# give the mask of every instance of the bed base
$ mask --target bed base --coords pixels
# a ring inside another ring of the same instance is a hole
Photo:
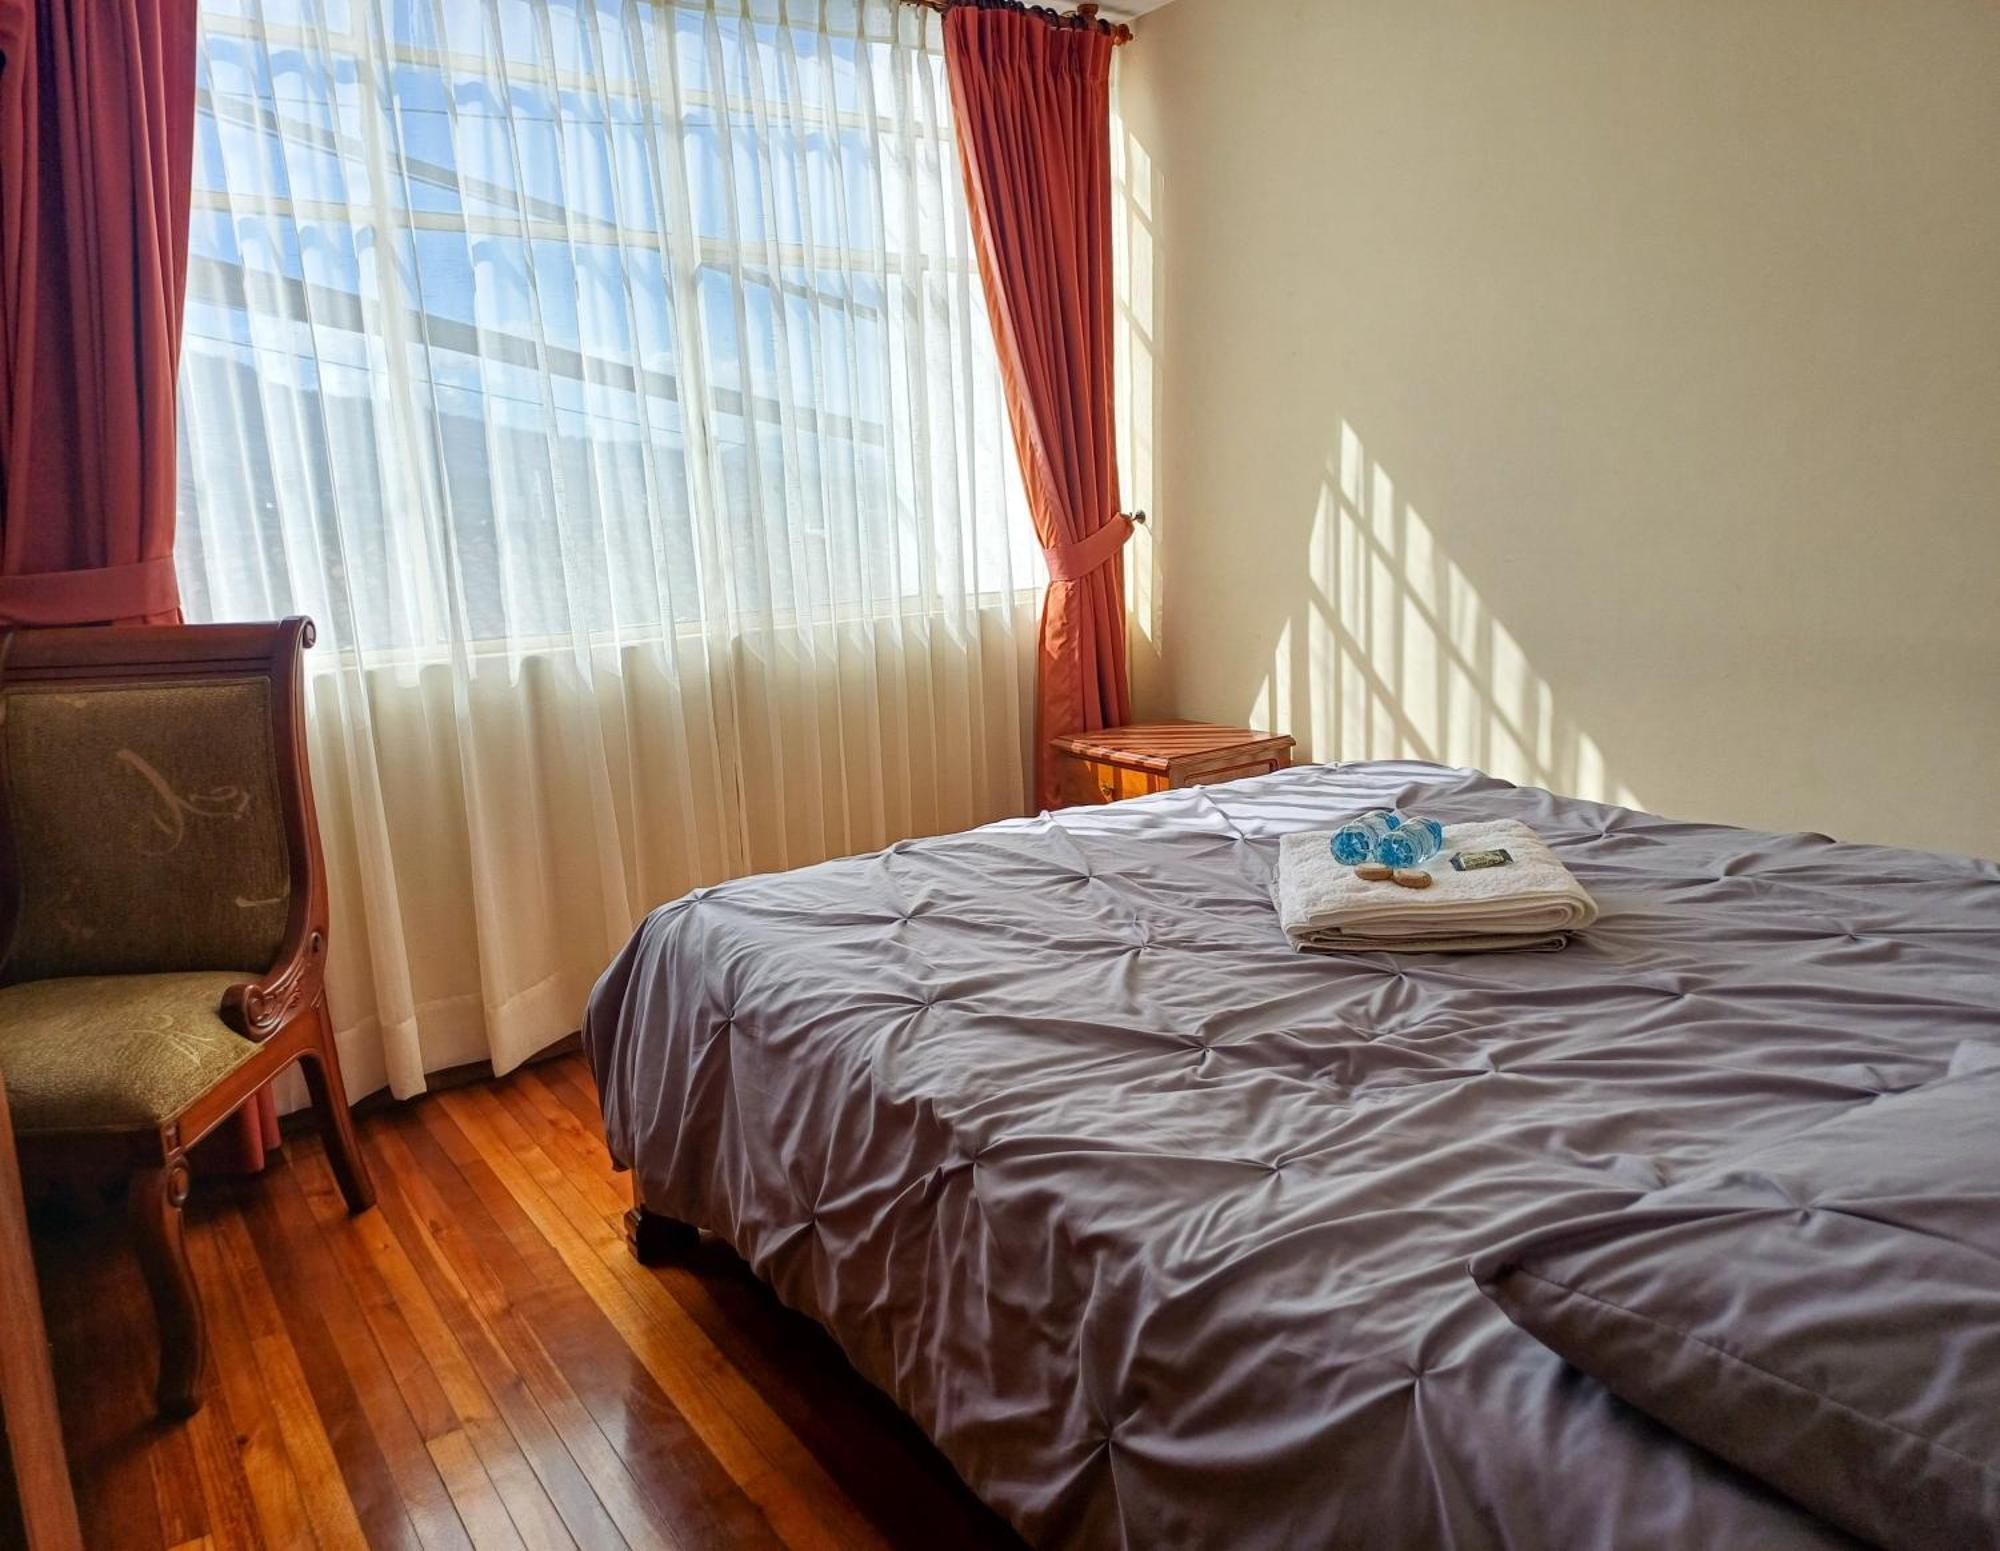
[[[670,1264],[684,1259],[698,1246],[699,1230],[685,1222],[651,1211],[638,1199],[635,1186],[633,1205],[624,1216],[625,1237],[632,1256],[643,1266],[654,1267]]]

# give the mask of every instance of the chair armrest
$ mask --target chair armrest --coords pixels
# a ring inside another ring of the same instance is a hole
[[[325,932],[316,927],[293,945],[265,975],[227,988],[218,1011],[223,1022],[242,1036],[257,1042],[267,1040],[302,1010],[319,1001],[323,991]]]

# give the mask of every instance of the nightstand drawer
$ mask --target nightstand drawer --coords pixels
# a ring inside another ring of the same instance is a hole
[[[1117,765],[1109,761],[1068,756],[1061,760],[1061,799],[1065,805],[1104,804],[1169,789],[1164,776]]]

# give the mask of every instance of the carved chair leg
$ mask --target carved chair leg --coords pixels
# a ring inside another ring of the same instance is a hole
[[[128,1212],[138,1256],[156,1314],[160,1340],[160,1363],[157,1399],[161,1417],[173,1419],[191,1415],[200,1405],[199,1385],[205,1362],[205,1335],[202,1309],[185,1248],[182,1208],[188,1194],[189,1168],[185,1158],[177,1156],[161,1166],[138,1170],[130,1180],[127,1196]]]
[[[328,1021],[322,1008],[313,1014],[318,1026],[318,1044],[304,1053],[300,1062],[312,1105],[321,1127],[328,1159],[350,1213],[362,1213],[375,1203],[374,1185],[353,1129],[350,1110]]]
[[[695,1248],[699,1240],[698,1230],[691,1225],[650,1211],[641,1205],[635,1205],[624,1215],[625,1235],[632,1254],[641,1265],[651,1267],[668,1264],[683,1257]]]

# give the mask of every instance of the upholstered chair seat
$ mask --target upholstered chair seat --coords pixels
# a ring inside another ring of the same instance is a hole
[[[257,976],[255,971],[68,977],[0,987],[0,1071],[5,1073],[16,1132],[24,1136],[46,1132],[131,1129],[164,1125],[258,1052],[258,1044],[229,1029],[218,1014],[225,991]]]

